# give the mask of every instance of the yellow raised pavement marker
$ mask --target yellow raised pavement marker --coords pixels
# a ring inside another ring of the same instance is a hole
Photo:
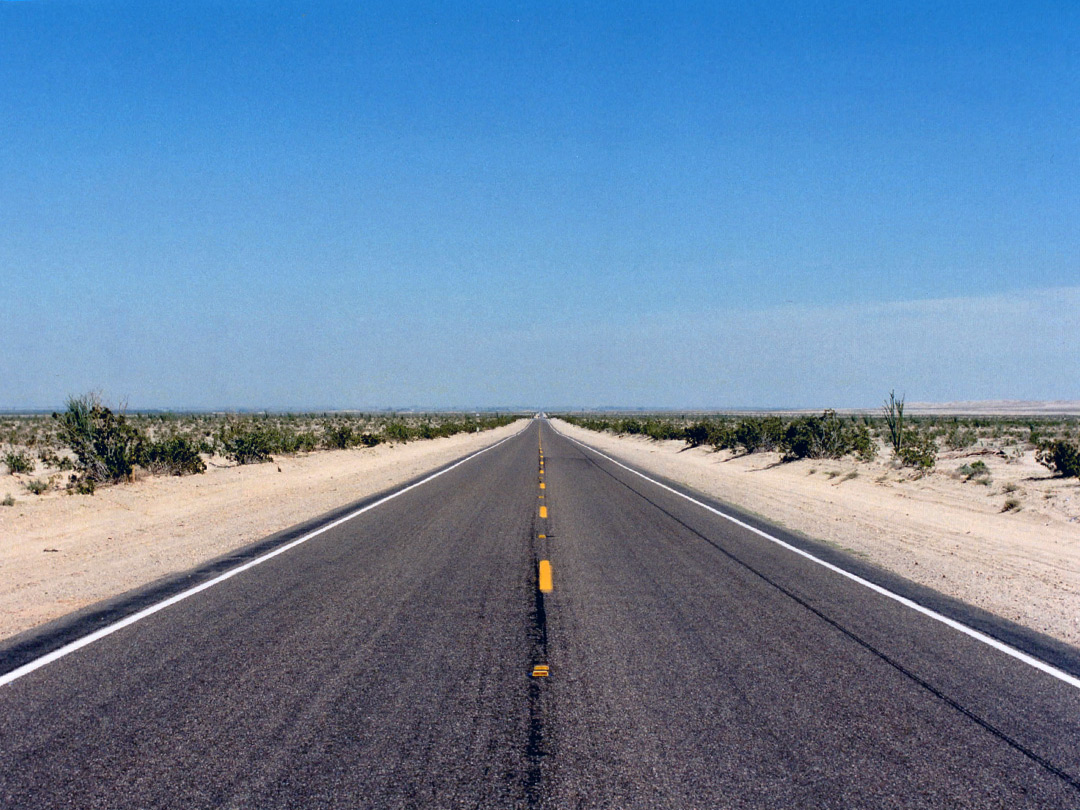
[[[544,482],[540,482],[539,487],[541,489],[545,489],[546,487],[545,483]]]
[[[551,563],[547,560],[542,560],[539,564],[538,586],[540,591],[545,593],[553,591],[552,570]]]
[[[550,673],[550,669],[548,665],[535,665],[532,671],[532,677],[549,677]]]
[[[545,519],[548,517],[547,510],[546,506],[541,505],[539,509],[539,517]]]

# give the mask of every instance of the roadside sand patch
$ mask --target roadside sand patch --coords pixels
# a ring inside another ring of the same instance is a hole
[[[639,467],[762,516],[782,526],[845,549],[909,579],[1076,646],[1080,646],[1080,484],[1074,479],[1055,478],[1028,453],[1015,459],[976,451],[940,452],[936,471],[922,476],[892,467],[885,452],[874,462],[807,460],[778,464],[778,454],[739,456],[706,448],[687,449],[685,443],[599,433],[554,420],[559,431]],[[991,484],[983,485],[954,474],[957,467],[979,459],[989,468]],[[1019,500],[1020,511],[1001,511],[1009,498]]]
[[[182,477],[144,477],[131,484],[102,488],[93,496],[49,492],[39,497],[22,493],[14,507],[0,507],[0,638],[5,638],[94,603],[196,565],[341,506],[392,487],[522,430],[524,420],[493,430],[410,443],[278,457],[273,463],[236,466],[217,458],[205,474]]]

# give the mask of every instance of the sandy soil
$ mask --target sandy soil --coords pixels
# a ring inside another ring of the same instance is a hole
[[[884,451],[875,462],[805,460],[780,465],[777,453],[737,457],[705,448],[688,449],[682,441],[657,442],[643,437],[620,437],[586,430],[555,420],[558,430],[630,463],[767,518],[787,528],[846,549],[896,573],[1076,646],[1080,646],[1080,484],[1074,479],[1055,478],[1028,452],[1017,458],[985,447],[939,453],[936,471],[922,476],[893,467]],[[989,484],[966,481],[955,470],[980,459],[990,470]],[[1002,512],[1008,499],[1018,500],[1020,508]]]
[[[396,485],[523,429],[525,420],[489,431],[411,443],[282,457],[269,464],[234,466],[216,458],[206,474],[183,477],[145,477],[135,483],[99,489],[95,496],[69,495],[54,490],[41,496],[28,495],[20,484],[9,489],[22,493],[14,506],[0,508],[0,638],[5,638],[78,609],[196,565],[338,507]],[[15,483],[31,476],[14,476]]]

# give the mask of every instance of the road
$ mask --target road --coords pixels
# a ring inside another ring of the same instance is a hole
[[[535,420],[524,432],[420,485],[333,526],[249,568],[0,686],[0,806],[7,808],[813,808],[871,807],[1080,808],[1080,689],[763,537],[562,437],[544,420]]]

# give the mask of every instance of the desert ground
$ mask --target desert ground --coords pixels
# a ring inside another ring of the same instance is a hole
[[[53,489],[40,496],[26,495],[21,485],[7,488],[21,493],[14,506],[0,508],[0,639],[11,636],[94,603],[179,572],[341,506],[394,486],[520,431],[527,423],[522,420],[504,427],[415,442],[277,457],[273,463],[236,465],[220,458],[211,459],[206,474],[179,477],[139,475],[134,483],[99,488],[95,495],[71,495]],[[0,493],[6,485],[34,477],[15,475],[0,481]]]
[[[935,470],[926,474],[895,466],[883,449],[873,461],[805,459],[781,464],[779,453],[735,454],[706,447],[688,448],[683,441],[658,441],[640,436],[621,436],[591,431],[555,419],[557,430],[632,464],[759,515],[786,528],[837,546],[909,579],[1075,646],[1080,646],[1080,481],[1055,476],[1035,461],[1033,450],[1009,454],[981,447],[939,452]],[[978,460],[984,462],[990,474],[969,479],[955,471]]]

